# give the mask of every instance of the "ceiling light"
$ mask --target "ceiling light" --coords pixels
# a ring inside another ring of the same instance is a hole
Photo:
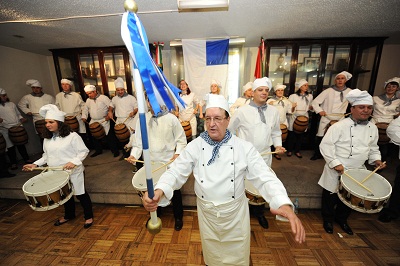
[[[228,10],[229,4],[229,0],[177,0],[178,7],[179,11],[215,11]]]

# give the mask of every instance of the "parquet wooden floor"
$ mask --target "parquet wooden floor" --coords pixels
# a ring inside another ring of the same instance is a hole
[[[149,216],[142,207],[132,206],[94,204],[95,224],[87,230],[82,227],[84,222],[80,205],[76,204],[78,218],[58,227],[53,226],[55,219],[63,214],[63,207],[43,212],[34,212],[25,201],[0,199],[0,264],[9,266],[14,265],[182,265],[204,265],[197,218],[195,209],[186,210],[184,216],[184,228],[179,232],[173,231],[174,221],[171,209],[167,208],[161,217],[163,228],[159,234],[153,237],[144,226]],[[307,231],[307,239],[305,245],[295,243],[288,223],[275,220],[271,214],[267,212],[270,228],[266,230],[260,227],[255,217],[251,218],[252,231],[251,254],[251,265],[400,265],[400,221],[383,224],[377,220],[378,215],[353,212],[349,221],[356,235],[348,236],[336,225],[332,236],[323,231],[319,210],[301,210],[299,215]]]

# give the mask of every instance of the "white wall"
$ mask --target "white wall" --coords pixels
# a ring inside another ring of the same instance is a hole
[[[51,56],[46,56],[27,52],[7,47],[0,46],[0,88],[5,89],[11,101],[17,104],[22,97],[32,91],[25,83],[27,79],[35,79],[39,80],[45,93],[55,96],[58,91],[57,80],[53,60]],[[23,125],[27,129],[29,137],[29,142],[26,146],[29,154],[42,153],[42,148],[39,139],[34,132],[32,121],[31,119]]]

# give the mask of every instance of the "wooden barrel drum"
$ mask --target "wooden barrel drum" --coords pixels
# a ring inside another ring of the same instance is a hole
[[[299,134],[305,132],[308,127],[308,117],[304,116],[297,116],[294,122],[293,127],[294,132]]]
[[[185,132],[186,138],[189,139],[192,137],[192,129],[189,121],[182,121],[181,124]]]
[[[26,131],[24,127],[22,126],[15,126],[8,129],[9,138],[14,145],[23,145],[27,143],[28,143],[28,136]]]
[[[104,128],[100,123],[96,122],[89,124],[90,131],[92,135],[94,138],[99,140],[105,137],[106,136]]]
[[[130,135],[131,135],[129,130],[125,124],[121,123],[116,125],[115,125],[114,129],[115,133],[116,136],[119,141],[123,143],[129,141]]]
[[[70,126],[71,130],[75,132],[79,132],[79,123],[76,117],[77,116],[66,116],[65,119],[64,123]]]
[[[378,144],[386,144],[390,142],[390,138],[387,136],[386,131],[387,128],[389,124],[387,123],[376,123],[376,127],[377,125],[379,135]]]
[[[35,128],[37,132],[40,136],[42,138],[44,138],[43,135],[46,129],[45,124],[46,126],[46,123],[44,119],[40,120],[39,120],[35,122]]]
[[[280,124],[280,128],[282,133],[282,142],[285,142],[287,138],[288,134],[288,130],[286,125],[284,124]]]

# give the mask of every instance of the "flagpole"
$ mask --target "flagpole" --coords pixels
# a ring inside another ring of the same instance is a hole
[[[135,86],[138,105],[138,109],[140,126],[142,139],[142,144],[143,150],[142,152],[145,170],[146,178],[147,189],[149,198],[154,198],[154,187],[152,178],[151,167],[151,160],[150,155],[146,121],[145,110],[146,110],[145,105],[146,101],[144,96],[144,92],[142,79],[139,70],[136,65],[132,64],[133,65],[134,83]],[[152,234],[156,234],[160,232],[162,227],[161,219],[157,216],[157,212],[150,212],[150,219],[147,224],[148,231]],[[134,0],[125,0],[124,6],[127,11],[133,12],[137,13],[137,6]],[[131,63],[133,60],[131,57]]]

